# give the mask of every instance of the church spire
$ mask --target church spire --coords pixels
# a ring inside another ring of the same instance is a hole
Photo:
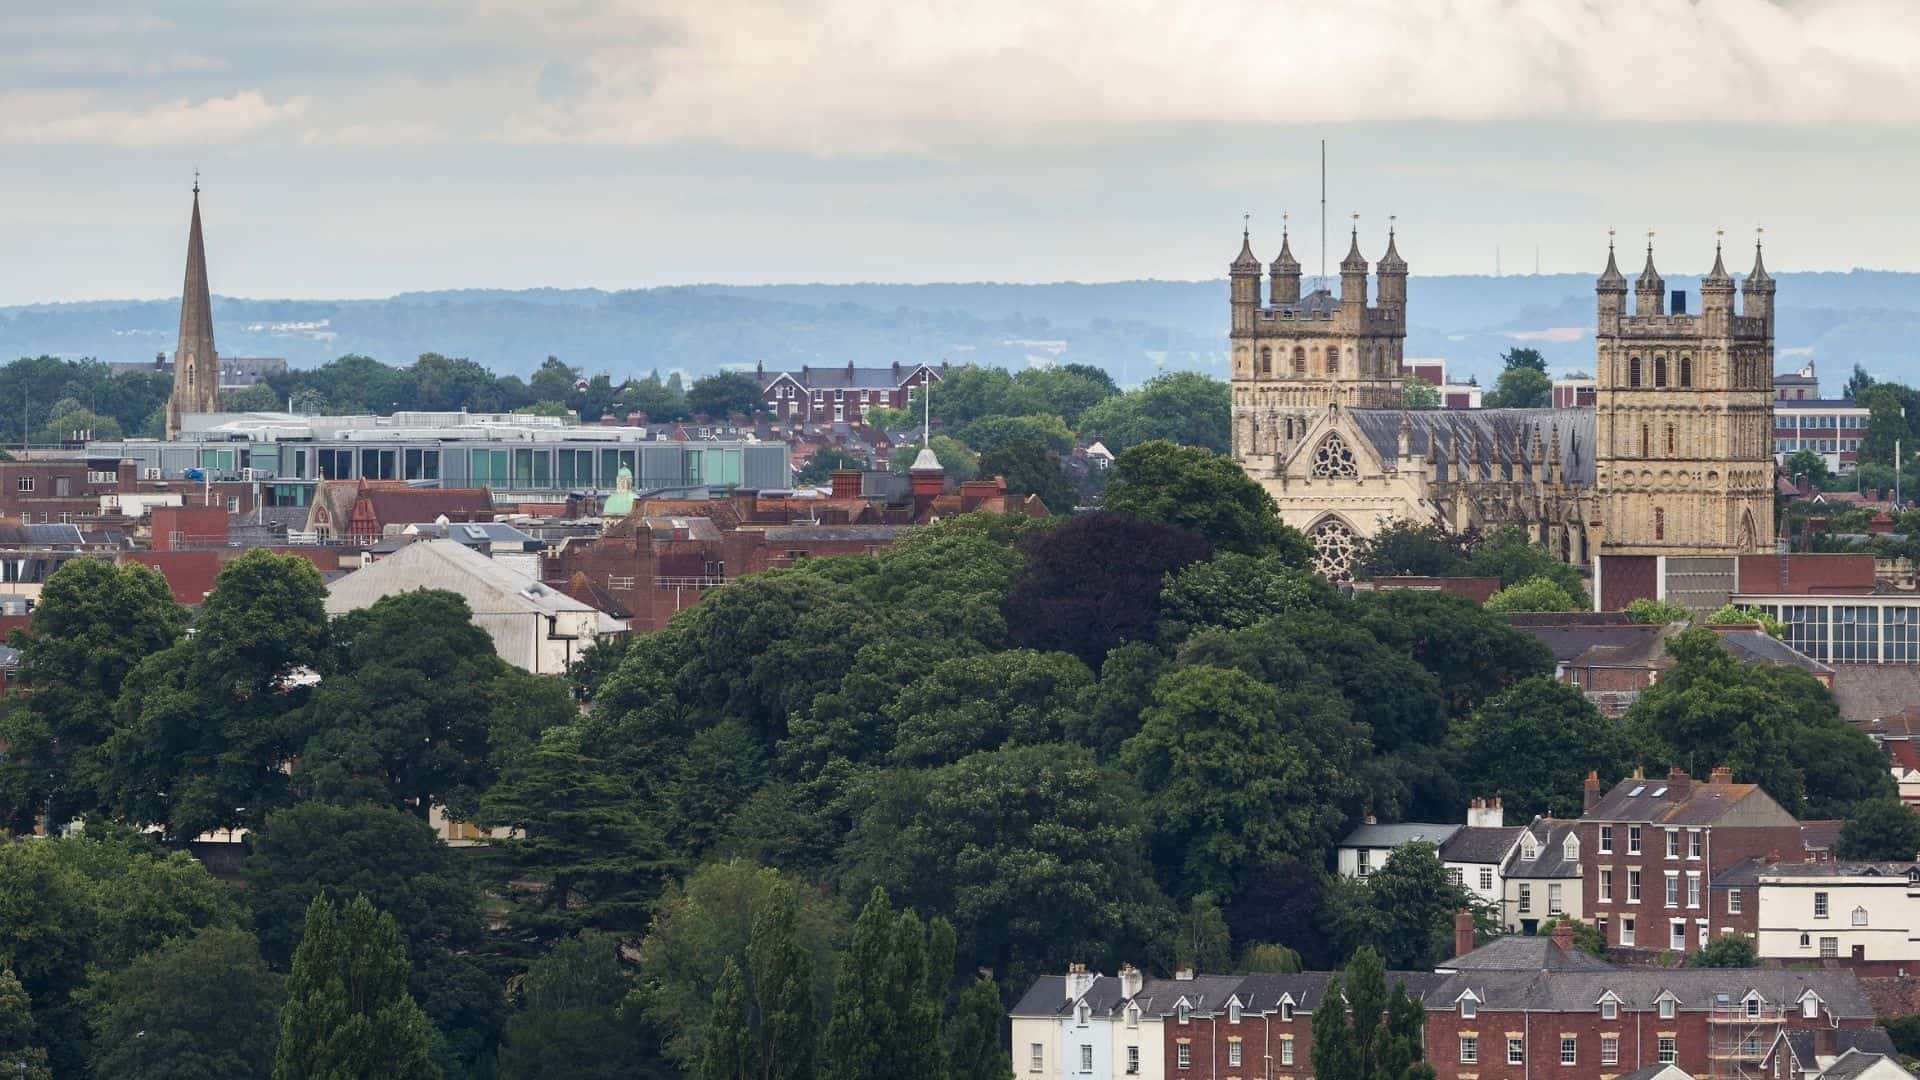
[[[167,435],[178,433],[182,414],[218,411],[218,367],[211,314],[211,304],[199,202],[200,188],[196,172],[177,342],[174,358],[173,386],[167,409]]]

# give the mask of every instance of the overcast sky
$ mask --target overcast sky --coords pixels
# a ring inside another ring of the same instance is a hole
[[[1241,213],[1252,213],[1256,253],[1272,258],[1283,213],[1292,213],[1296,253],[1311,267],[1318,254],[1318,140],[1327,138],[1334,261],[1355,211],[1368,257],[1378,257],[1390,214],[1415,273],[1492,272],[1497,247],[1508,272],[1599,269],[1609,226],[1634,250],[1654,228],[1663,271],[1703,271],[1718,227],[1743,249],[1764,223],[1772,269],[1920,268],[1920,225],[1911,194],[1920,176],[1920,3],[1913,0],[879,0],[196,0],[192,3],[69,0],[0,6],[0,303],[176,294],[193,169],[200,167],[214,290],[228,295],[334,297],[460,286],[640,286],[686,282],[1040,280],[1217,277],[1236,251]]]

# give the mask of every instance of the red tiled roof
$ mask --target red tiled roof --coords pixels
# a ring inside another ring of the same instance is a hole
[[[430,522],[442,514],[450,516],[491,515],[493,508],[490,492],[485,488],[459,488],[369,487],[359,497],[367,502],[375,517],[382,524],[396,524]]]

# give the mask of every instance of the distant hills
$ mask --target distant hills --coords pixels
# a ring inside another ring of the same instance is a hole
[[[216,338],[224,355],[285,357],[296,367],[314,366],[346,352],[400,364],[425,351],[472,358],[500,373],[530,373],[550,353],[585,370],[623,376],[657,369],[699,375],[724,367],[875,364],[941,358],[1016,367],[1048,359],[1097,364],[1129,386],[1166,367],[1225,375],[1226,282],[1221,280],[1031,284],[700,285],[616,292],[589,289],[449,290],[364,300],[215,299]],[[1415,277],[1410,282],[1409,355],[1447,357],[1455,377],[1492,382],[1501,352],[1517,343],[1539,348],[1555,372],[1592,368],[1593,293],[1590,274]],[[1920,380],[1920,273],[1780,273],[1777,366],[1783,370],[1816,359],[1828,391],[1836,390],[1855,362],[1882,378]],[[173,299],[0,306],[0,357],[47,354],[137,362],[173,348],[179,302]],[[1672,277],[1668,287],[1687,289],[1697,311],[1697,278]]]

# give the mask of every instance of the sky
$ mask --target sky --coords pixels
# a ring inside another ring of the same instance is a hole
[[[0,304],[176,295],[194,170],[199,169],[214,291],[248,297],[370,297],[426,288],[553,286],[619,288],[701,282],[1204,279],[1223,275],[1249,214],[1256,253],[1270,260],[1287,214],[1296,253],[1311,270],[1321,245],[1319,143],[1326,139],[1330,262],[1343,255],[1356,212],[1363,254],[1379,256],[1390,216],[1415,274],[1599,270],[1610,228],[1633,250],[1653,231],[1663,272],[1696,274],[1710,264],[1717,229],[1743,249],[1764,225],[1770,269],[1920,269],[1920,221],[1909,194],[1920,174],[1920,1],[1902,0],[797,0],[195,0],[65,0],[60,4],[0,3]]]

